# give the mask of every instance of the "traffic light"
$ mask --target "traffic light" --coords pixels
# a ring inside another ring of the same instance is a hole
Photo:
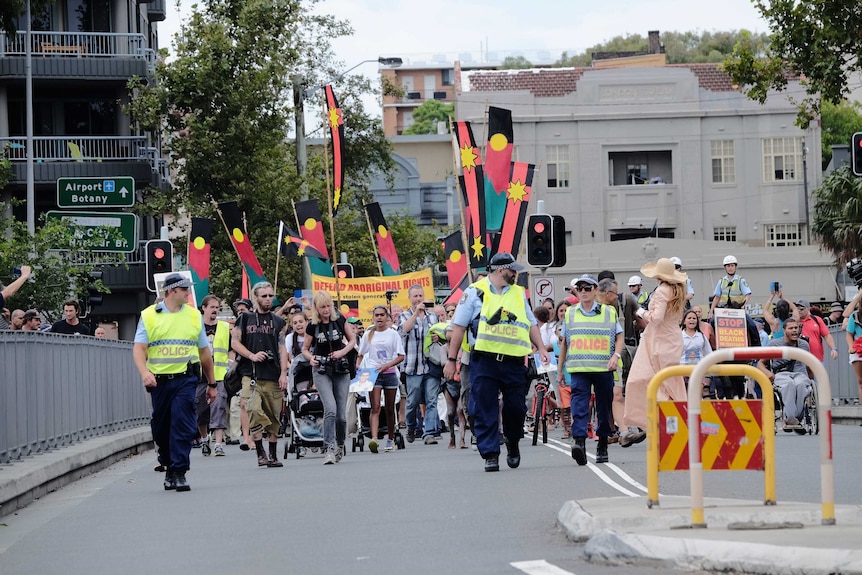
[[[147,289],[152,292],[156,292],[156,283],[154,279],[154,274],[161,273],[167,273],[173,271],[173,252],[171,242],[166,240],[150,240],[145,244],[146,284]]]
[[[851,142],[851,165],[853,174],[857,176],[862,176],[862,132],[857,132],[853,134]]]
[[[553,222],[552,238],[553,246],[553,262],[550,267],[562,267],[566,265],[567,258],[566,255],[566,238],[565,219],[563,216],[553,215]]]
[[[337,263],[336,266],[335,274],[338,279],[353,278],[354,276],[354,269],[352,264],[348,263]]]
[[[87,294],[88,294],[87,303],[87,309],[92,309],[93,306],[101,305],[103,301],[103,297],[98,285],[101,281],[103,274],[102,270],[93,270],[88,273]]]
[[[529,264],[538,267],[548,267],[552,265],[554,261],[553,246],[553,220],[551,215],[545,214],[534,214],[529,216],[527,232],[527,252]]]

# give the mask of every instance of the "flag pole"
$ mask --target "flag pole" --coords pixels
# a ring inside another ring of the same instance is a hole
[[[340,313],[341,301],[340,285],[337,270],[337,255],[335,237],[334,231],[333,204],[328,158],[328,149],[326,135],[326,130],[323,131],[324,155],[328,209],[331,247],[332,255],[330,259],[333,263],[333,275],[335,276],[336,298],[339,313]],[[323,103],[324,111],[324,119],[328,124],[328,108],[325,96]]]
[[[463,244],[466,252],[470,249],[466,228],[465,213],[463,202],[462,191],[459,179],[460,155],[460,147],[457,140],[456,128],[450,115],[450,130],[453,140],[453,173],[455,174],[456,182],[459,217],[461,221],[461,232]],[[472,268],[469,264],[470,258],[466,253],[461,255],[468,258],[468,275],[472,283],[475,279]]]
[[[382,276],[383,275],[382,266],[381,260],[374,231],[366,208],[365,213],[366,220],[371,238],[371,243],[375,256],[379,275]]]
[[[281,255],[281,245],[283,241],[283,237],[284,227],[283,223],[280,219],[279,224],[279,230],[277,242],[277,247],[275,255],[276,259],[275,271],[274,286],[273,290],[276,295],[278,292],[279,266]]]

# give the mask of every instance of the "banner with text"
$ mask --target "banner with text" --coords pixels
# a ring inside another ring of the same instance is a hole
[[[400,306],[405,309],[410,307],[408,289],[413,285],[420,285],[424,292],[424,301],[435,301],[431,270],[425,270],[393,276],[376,276],[361,278],[344,278],[338,279],[342,305],[340,310],[343,316],[357,316],[367,329],[371,324],[373,307],[377,305],[388,305],[387,292],[391,297],[391,304]],[[312,274],[313,291],[324,290],[329,292],[334,300],[336,296],[335,278]]]
[[[748,346],[747,333],[746,314],[745,310],[739,309],[719,308],[715,310],[715,329],[716,345],[717,349],[744,347]]]

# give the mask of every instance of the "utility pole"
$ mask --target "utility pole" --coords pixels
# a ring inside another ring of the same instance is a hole
[[[805,245],[810,244],[810,227],[809,204],[808,192],[807,169],[807,150],[804,138],[802,140],[802,149],[803,181],[804,199],[805,221]]]
[[[27,0],[26,7],[25,85],[26,113],[26,200],[27,228],[30,236],[35,235],[35,187],[34,178],[33,98],[32,75],[32,47],[31,36],[32,32],[31,13],[31,1]]]

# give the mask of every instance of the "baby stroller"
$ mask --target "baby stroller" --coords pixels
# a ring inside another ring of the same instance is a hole
[[[371,429],[370,425],[371,407],[370,398],[366,392],[353,393],[356,408],[349,417],[354,418],[354,423],[350,427],[354,432],[352,443],[352,451],[364,452],[365,438],[371,438]],[[384,408],[385,399],[381,394],[381,408],[379,416],[377,439],[382,440],[388,438],[388,422],[386,412]],[[394,442],[396,449],[405,449],[405,442],[401,430],[395,425]],[[400,399],[400,391],[396,391],[396,407]]]
[[[313,387],[310,364],[300,356],[295,359],[290,368],[288,390],[285,400],[290,414],[290,437],[285,446],[283,459],[287,459],[289,453],[293,453],[297,459],[305,456],[308,448],[314,453],[321,452],[324,445],[322,430],[324,409],[318,393]]]

